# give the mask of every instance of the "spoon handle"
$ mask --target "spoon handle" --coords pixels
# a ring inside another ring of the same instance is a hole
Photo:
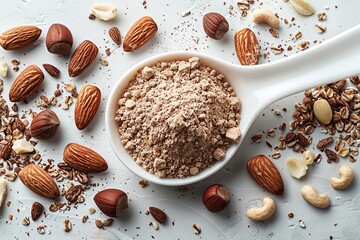
[[[274,62],[262,65],[256,66],[247,70],[247,72],[252,79],[253,93],[263,105],[264,107],[275,101],[304,90],[312,88],[316,86],[327,84],[344,78],[360,74],[360,23],[350,29],[316,46],[287,58]]]

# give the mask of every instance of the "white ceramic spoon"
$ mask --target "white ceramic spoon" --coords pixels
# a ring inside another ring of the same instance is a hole
[[[360,74],[360,24],[316,46],[287,58],[273,62],[255,66],[242,66],[229,63],[201,53],[184,51],[165,53],[151,57],[139,63],[126,72],[113,88],[108,101],[106,111],[106,129],[112,147],[117,156],[127,168],[142,178],[161,185],[178,186],[194,183],[210,176],[223,167],[231,158],[238,148],[251,125],[261,110],[270,104],[285,97],[316,86],[325,84],[355,75]],[[189,59],[194,56],[200,57],[201,62],[224,74],[226,78],[232,85],[241,101],[242,105],[240,128],[242,137],[239,143],[229,148],[224,159],[211,167],[194,176],[181,179],[161,179],[148,172],[138,165],[134,161],[121,144],[117,126],[114,120],[118,101],[131,78],[135,75],[137,71],[145,66],[149,66],[161,61]]]

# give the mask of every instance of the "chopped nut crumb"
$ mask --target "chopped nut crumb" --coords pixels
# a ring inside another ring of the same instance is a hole
[[[192,228],[195,234],[198,235],[201,233],[201,228],[195,224],[192,224]]]

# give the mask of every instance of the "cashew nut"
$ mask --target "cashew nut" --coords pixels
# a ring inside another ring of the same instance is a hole
[[[331,185],[334,189],[338,189],[338,190],[347,188],[352,181],[353,177],[353,172],[351,167],[344,165],[339,168],[339,174],[340,178],[336,178],[336,177],[331,178]]]
[[[3,179],[0,179],[0,209],[6,197],[7,191],[7,180]]]
[[[302,187],[301,192],[304,199],[309,203],[315,207],[320,208],[326,208],[330,205],[330,201],[329,197],[325,194],[318,194],[316,190],[312,187],[308,185],[306,185]]]
[[[252,21],[255,23],[265,23],[271,27],[274,28],[279,28],[279,24],[280,24],[278,17],[275,14],[268,10],[264,9],[259,9],[261,10],[254,11],[252,17]]]
[[[258,208],[255,207],[250,209],[246,212],[246,216],[250,219],[254,221],[262,221],[267,219],[271,217],[275,211],[276,207],[276,204],[274,200],[270,198],[266,197],[265,197],[262,202],[263,202],[263,206]]]

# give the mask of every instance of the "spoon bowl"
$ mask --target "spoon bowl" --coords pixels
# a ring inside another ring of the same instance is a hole
[[[241,66],[229,63],[201,53],[184,51],[170,52],[153,56],[137,64],[127,71],[115,85],[108,100],[106,110],[106,129],[112,148],[117,156],[128,169],[140,177],[157,184],[169,186],[182,186],[200,181],[212,175],[228,163],[239,147],[244,137],[259,113],[268,105],[278,100],[301,91],[351,76],[360,74],[360,24],[341,34],[305,51],[296,54],[287,58],[266,64],[254,66]],[[229,148],[223,160],[194,176],[178,179],[159,178],[140,167],[127,152],[122,144],[115,119],[117,104],[129,82],[139,70],[146,66],[150,66],[162,61],[187,60],[192,57],[200,57],[200,62],[222,73],[234,89],[242,104],[241,119],[239,127],[242,134],[240,141]]]

